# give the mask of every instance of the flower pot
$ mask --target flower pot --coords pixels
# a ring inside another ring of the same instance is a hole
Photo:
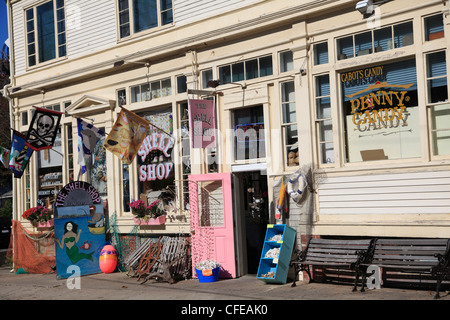
[[[39,228],[50,228],[54,226],[54,221],[52,218],[51,220],[44,222],[37,222],[36,227]]]
[[[195,268],[199,281],[200,282],[215,282],[219,280],[220,272],[220,266],[213,269],[200,270],[196,269]]]
[[[165,224],[166,218],[165,214],[156,218],[152,218],[148,219],[133,217],[133,219],[136,225],[160,225]]]

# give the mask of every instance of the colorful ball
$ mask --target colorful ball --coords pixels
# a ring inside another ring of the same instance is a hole
[[[99,265],[102,272],[107,273],[111,273],[115,271],[117,264],[117,252],[115,248],[111,245],[107,245],[102,248],[99,259]]]

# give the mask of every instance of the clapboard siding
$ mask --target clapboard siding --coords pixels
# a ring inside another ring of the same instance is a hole
[[[115,46],[117,40],[116,17],[115,10],[116,12],[115,1],[107,0],[98,0],[94,1],[88,0],[66,0],[67,24],[67,51],[69,58],[73,58],[111,47]],[[80,26],[77,26],[77,19],[80,18]],[[69,22],[74,21],[73,25]]]
[[[67,50],[67,58],[71,59],[94,53],[101,50],[112,48],[117,45],[117,20],[115,0],[65,0],[66,12],[66,28]],[[221,1],[213,0],[173,0],[174,18],[174,23],[175,27],[201,20],[220,14],[238,9],[265,0],[225,0]],[[28,8],[36,4],[36,0],[24,0],[13,4],[14,46],[16,76],[26,72],[26,51],[24,23],[24,8]]]
[[[441,214],[450,213],[450,171],[440,171],[438,172],[425,172],[390,174],[378,174],[370,175],[330,177],[321,177],[318,186],[319,214],[420,214]]]
[[[196,21],[215,15],[234,10],[256,3],[264,1],[265,0],[224,0],[220,1],[214,0],[199,0],[195,1],[189,0],[174,0],[173,4],[174,12],[174,20],[176,25],[180,25]]]

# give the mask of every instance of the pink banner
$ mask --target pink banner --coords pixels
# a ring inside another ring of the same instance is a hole
[[[216,130],[215,115],[214,100],[189,100],[190,133],[191,137],[191,144],[193,148],[216,148]]]

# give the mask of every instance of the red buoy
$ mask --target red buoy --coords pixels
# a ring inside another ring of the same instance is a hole
[[[115,271],[117,264],[117,252],[115,248],[111,245],[107,245],[102,248],[99,259],[99,265],[102,272],[107,273],[111,273]]]

